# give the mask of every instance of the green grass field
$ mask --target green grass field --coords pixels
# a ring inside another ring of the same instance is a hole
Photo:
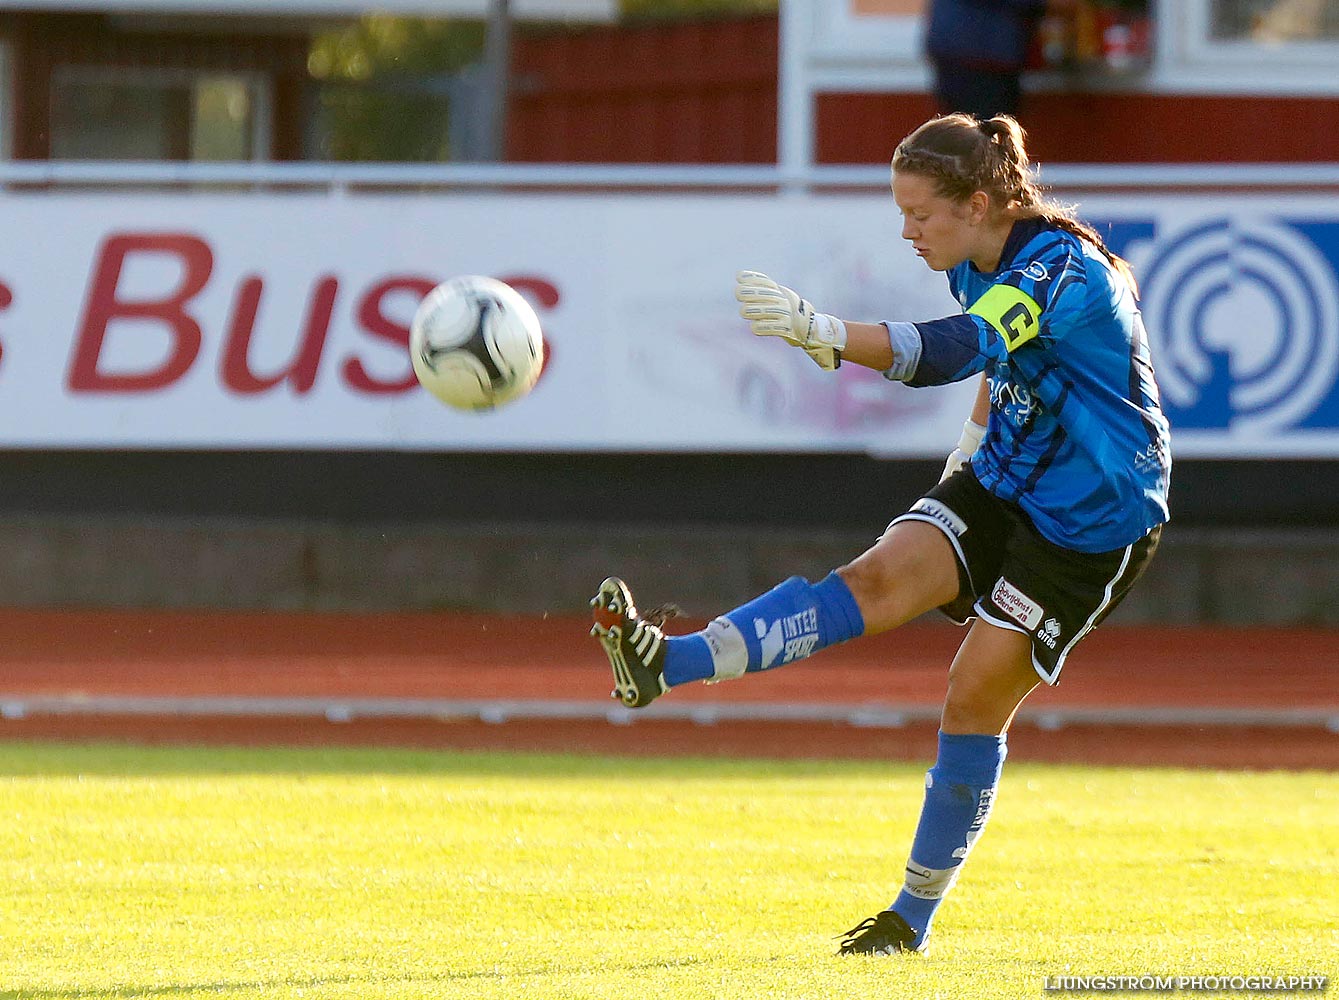
[[[894,894],[919,806],[923,767],[903,765],[599,758],[364,750],[232,750],[0,744],[0,998],[503,998],[1040,997],[1047,977],[1071,975],[1339,974],[1339,774],[1223,772],[1010,765],[994,819],[939,920],[931,954],[890,959],[836,959],[834,936],[887,903]]]

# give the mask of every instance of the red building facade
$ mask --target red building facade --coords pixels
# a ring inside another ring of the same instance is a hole
[[[0,46],[8,99],[0,123],[0,155],[21,161],[64,158],[298,160],[311,155],[312,80],[306,67],[311,35],[320,26],[283,18],[138,20],[93,13],[0,12]],[[599,26],[565,30],[520,25],[513,35],[507,159],[516,162],[770,164],[778,161],[780,33],[776,15],[689,23]],[[1055,163],[1310,163],[1339,161],[1339,86],[1256,89],[1199,87],[1177,93],[1141,84],[1137,75],[1116,83],[1046,72],[1029,78],[1022,117],[1038,160]],[[925,86],[825,89],[813,98],[813,160],[821,165],[885,163],[895,141],[934,111]],[[71,134],[101,121],[110,155]],[[200,123],[221,101],[228,108],[212,133]],[[1339,79],[1337,64],[1316,83]]]

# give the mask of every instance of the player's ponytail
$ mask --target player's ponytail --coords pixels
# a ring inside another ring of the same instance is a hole
[[[919,174],[933,179],[940,194],[956,202],[964,202],[977,190],[985,191],[1001,210],[1013,213],[1016,218],[1039,218],[1092,244],[1105,256],[1138,296],[1137,284],[1128,263],[1108,248],[1098,232],[1079,219],[1073,207],[1046,197],[1032,167],[1025,145],[1026,132],[1013,116],[999,115],[983,120],[967,114],[956,113],[931,119],[907,136],[897,147],[892,158],[892,170]]]
[[[1011,203],[1022,204],[1029,198],[1035,199],[1037,193],[1029,158],[1024,145],[1025,134],[1020,124],[1009,115],[998,115],[977,124],[989,144],[983,151],[985,173],[992,183],[992,187],[983,189],[999,197],[1001,203],[1007,205]]]

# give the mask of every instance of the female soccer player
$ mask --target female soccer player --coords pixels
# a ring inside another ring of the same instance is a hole
[[[929,120],[899,143],[892,160],[892,193],[903,218],[902,235],[932,270],[943,271],[965,313],[928,322],[849,323],[817,311],[793,291],[754,271],[739,273],[736,294],[755,335],[779,337],[806,352],[825,370],[850,360],[912,386],[940,385],[982,374],[976,405],[939,484],[894,521],[870,549],[815,584],[796,576],[690,635],[667,637],[658,622],[639,615],[628,587],[618,577],[605,580],[593,601],[596,634],[613,667],[617,695],[629,707],[642,707],[674,686],[695,680],[721,680],[782,666],[840,641],[892,629],[935,607],[969,629],[949,671],[938,745],[900,893],[890,907],[846,933],[839,952],[884,954],[925,948],[935,913],[989,818],[1006,753],[1006,733],[1019,705],[1040,680],[1055,685],[1071,649],[1119,603],[1148,564],[1168,516],[1169,442],[1130,269],[1070,210],[1042,197],[1031,173],[1022,130],[1013,118],[953,114]]]

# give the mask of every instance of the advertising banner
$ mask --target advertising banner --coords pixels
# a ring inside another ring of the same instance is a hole
[[[1163,406],[1174,428],[1174,453],[1208,457],[1339,456],[1339,214],[1332,199],[1268,198],[1198,199],[1184,196],[1166,201],[1145,201],[1146,213],[1108,208],[1110,246],[1130,260],[1141,280],[1141,307],[1153,346]]]
[[[900,218],[888,194],[759,195],[653,194],[86,194],[53,192],[2,197],[11,238],[0,252],[0,448],[373,449],[561,451],[842,451],[932,458],[950,451],[975,394],[975,380],[948,388],[910,389],[852,365],[824,374],[798,350],[751,336],[733,298],[734,271],[752,267],[794,286],[821,309],[854,319],[927,320],[959,311],[941,275],[928,271],[900,238]],[[1221,198],[1132,195],[1086,199],[1080,208],[1135,265],[1177,456],[1339,456],[1339,212],[1329,200],[1287,196]],[[442,279],[469,272],[508,280],[536,305],[551,352],[539,384],[528,397],[490,413],[459,413],[441,405],[415,384],[406,349],[409,319],[424,293]]]

